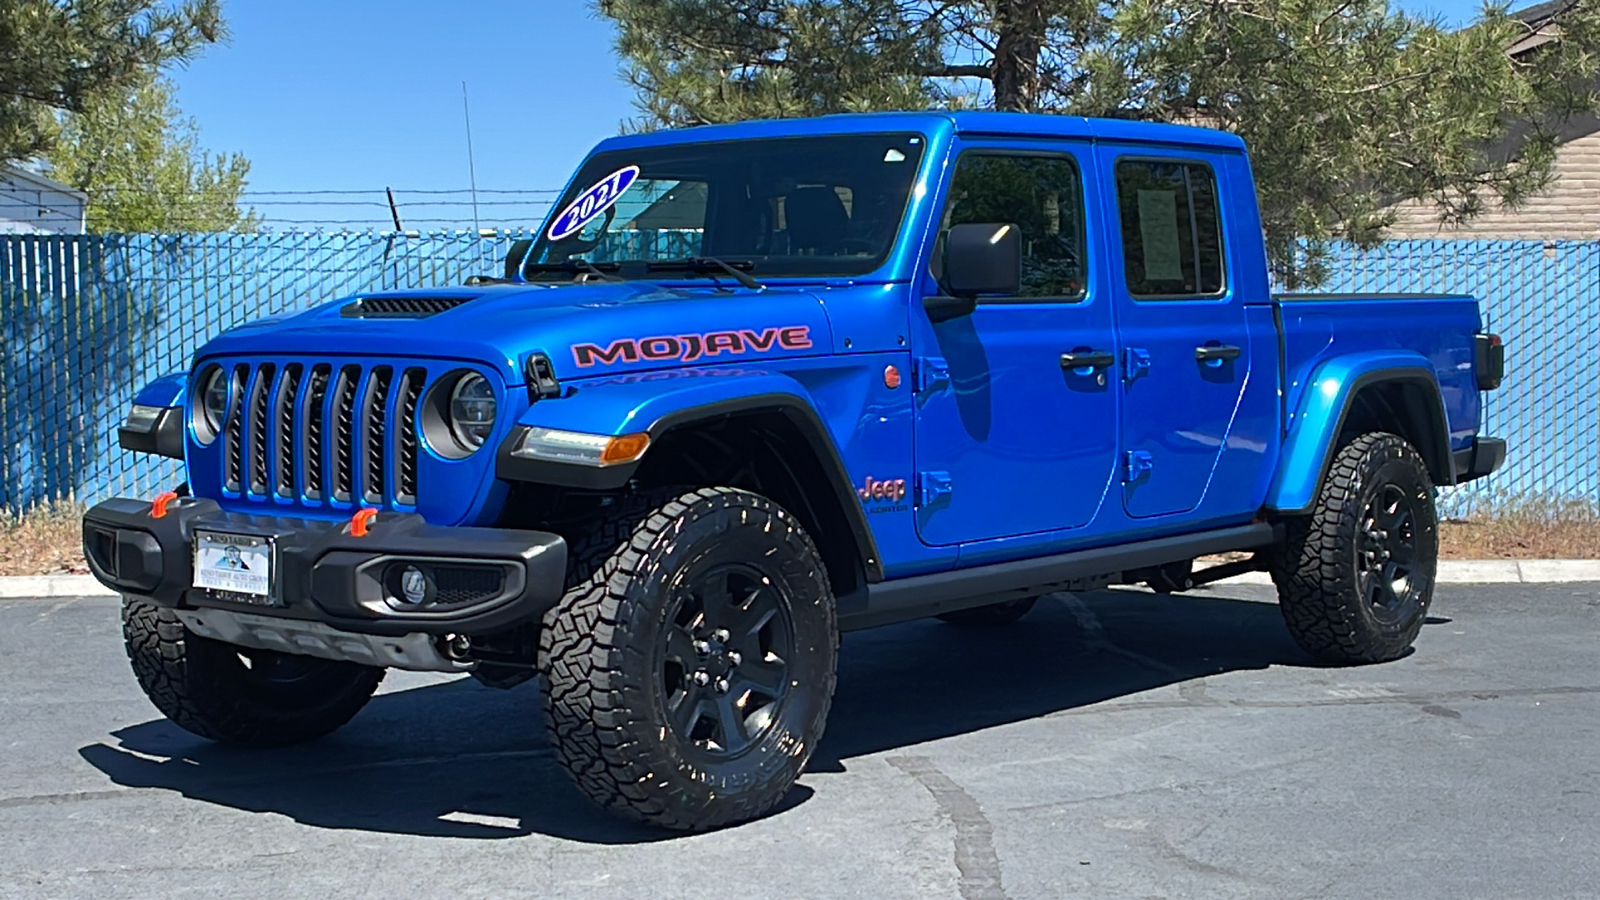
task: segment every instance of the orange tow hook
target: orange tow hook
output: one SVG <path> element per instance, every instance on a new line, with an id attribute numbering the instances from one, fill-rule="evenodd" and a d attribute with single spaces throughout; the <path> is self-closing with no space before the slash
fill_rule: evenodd
<path id="1" fill-rule="evenodd" d="M 350 524 L 350 534 L 355 537 L 362 537 L 367 535 L 370 523 L 374 520 L 378 512 L 376 508 L 365 508 L 358 511 L 352 516 Z"/>
<path id="2" fill-rule="evenodd" d="M 178 499 L 178 493 L 171 491 L 167 491 L 156 496 L 152 501 L 150 516 L 155 519 L 163 518 L 166 514 L 168 504 L 172 501 Z"/>

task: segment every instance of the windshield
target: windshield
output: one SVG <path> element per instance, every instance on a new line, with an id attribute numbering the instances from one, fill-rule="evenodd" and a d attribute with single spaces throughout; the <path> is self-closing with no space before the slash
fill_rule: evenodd
<path id="1" fill-rule="evenodd" d="M 572 279 L 576 261 L 598 264 L 624 278 L 662 277 L 646 264 L 708 256 L 735 263 L 761 277 L 861 275 L 878 267 L 889 254 L 914 184 L 925 141 L 916 134 L 863 134 L 699 143 L 600 153 L 587 160 L 529 255 L 525 275 L 529 280 Z"/>

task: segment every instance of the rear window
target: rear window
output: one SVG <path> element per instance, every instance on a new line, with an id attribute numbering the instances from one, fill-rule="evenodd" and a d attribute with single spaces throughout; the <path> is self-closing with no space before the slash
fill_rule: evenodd
<path id="1" fill-rule="evenodd" d="M 1171 298 L 1213 296 L 1223 292 L 1226 285 L 1223 242 L 1215 176 L 1210 167 L 1200 163 L 1153 160 L 1123 160 L 1115 167 L 1126 284 L 1130 293 L 1136 297 Z"/>

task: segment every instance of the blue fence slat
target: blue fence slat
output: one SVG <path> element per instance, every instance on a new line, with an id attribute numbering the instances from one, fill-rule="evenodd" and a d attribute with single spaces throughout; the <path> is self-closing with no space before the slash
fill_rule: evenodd
<path id="1" fill-rule="evenodd" d="M 523 234 L 268 233 L 264 234 L 50 236 L 0 236 L 0 509 L 16 512 L 59 497 L 91 502 L 112 495 L 152 495 L 181 478 L 181 463 L 121 452 L 116 446 L 115 429 L 137 387 L 155 377 L 186 368 L 196 349 L 215 334 L 250 320 L 362 291 L 458 284 L 471 274 L 495 274 L 510 242 Z M 1363 292 L 1466 292 L 1484 300 L 1486 322 L 1508 340 L 1508 376 L 1502 389 L 1487 400 L 1487 431 L 1508 438 L 1511 456 L 1502 473 L 1444 496 L 1446 512 L 1485 498 L 1516 496 L 1600 502 L 1600 244 L 1573 242 L 1395 241 L 1366 252 L 1349 248 L 1336 252 L 1324 290 Z M 698 237 L 687 234 L 664 236 L 687 255 Z M 629 255 L 627 246 L 607 247 L 602 252 Z"/>

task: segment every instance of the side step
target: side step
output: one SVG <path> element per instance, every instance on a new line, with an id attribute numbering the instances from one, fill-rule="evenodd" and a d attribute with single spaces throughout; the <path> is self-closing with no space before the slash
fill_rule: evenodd
<path id="1" fill-rule="evenodd" d="M 1265 522 L 1079 551 L 887 581 L 868 585 L 864 606 L 853 608 L 847 603 L 841 604 L 839 623 L 840 630 L 857 630 L 1060 590 L 1081 590 L 1118 581 L 1123 573 L 1223 552 L 1249 550 L 1271 546 L 1277 540 L 1274 526 Z"/>

